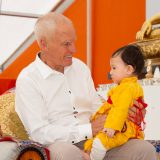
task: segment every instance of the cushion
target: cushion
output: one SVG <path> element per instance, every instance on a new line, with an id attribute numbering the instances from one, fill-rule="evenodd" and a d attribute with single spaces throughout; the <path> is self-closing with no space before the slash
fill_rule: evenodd
<path id="1" fill-rule="evenodd" d="M 18 145 L 16 143 L 12 142 L 4 141 L 5 142 L 0 142 L 0 159 L 3 160 L 15 160 L 17 157 L 19 153 Z"/>
<path id="2" fill-rule="evenodd" d="M 13 92 L 8 92 L 0 96 L 0 124 L 3 135 L 4 136 L 9 136 L 20 139 L 24 140 L 29 138 L 28 137 L 27 132 L 25 130 L 23 125 L 16 112 L 15 113 L 15 109 L 14 105 L 15 105 L 14 101 L 15 97 L 15 93 Z"/>

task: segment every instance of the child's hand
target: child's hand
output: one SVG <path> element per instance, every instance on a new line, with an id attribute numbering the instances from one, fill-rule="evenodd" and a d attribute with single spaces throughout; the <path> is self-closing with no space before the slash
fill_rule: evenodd
<path id="1" fill-rule="evenodd" d="M 114 136 L 115 132 L 115 130 L 110 128 L 104 128 L 103 131 L 104 132 L 108 135 L 109 138 L 112 138 Z"/>

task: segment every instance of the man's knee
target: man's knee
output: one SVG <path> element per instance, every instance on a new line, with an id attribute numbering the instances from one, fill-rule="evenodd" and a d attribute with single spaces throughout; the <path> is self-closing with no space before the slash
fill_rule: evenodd
<path id="1" fill-rule="evenodd" d="M 154 146 L 148 142 L 144 140 L 134 139 L 132 141 L 131 139 L 128 143 L 127 141 L 128 144 L 125 145 L 129 148 L 129 150 L 131 158 L 134 157 L 133 159 L 137 160 L 141 159 L 142 160 L 156 160 L 156 151 Z"/>
<path id="2" fill-rule="evenodd" d="M 107 152 L 105 160 L 120 160 L 124 159 L 131 160 L 156 160 L 156 155 L 155 148 L 148 142 L 143 140 L 135 139 L 131 139 L 133 140 L 129 140 L 128 142 L 121 146 L 114 148 Z"/>
<path id="3" fill-rule="evenodd" d="M 82 156 L 81 151 L 79 148 L 74 145 L 68 143 L 62 142 L 57 142 L 53 144 L 48 147 L 48 148 L 50 152 L 50 154 L 51 160 L 82 160 Z"/>
<path id="4" fill-rule="evenodd" d="M 146 141 L 141 141 L 136 145 L 138 146 L 137 149 L 138 151 L 139 149 L 139 153 L 140 151 L 142 155 L 145 159 L 146 156 L 147 159 L 156 160 L 156 150 L 154 146 L 150 143 Z"/>

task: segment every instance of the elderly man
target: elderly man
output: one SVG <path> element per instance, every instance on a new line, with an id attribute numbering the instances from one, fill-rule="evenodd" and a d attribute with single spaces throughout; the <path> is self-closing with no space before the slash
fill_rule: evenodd
<path id="1" fill-rule="evenodd" d="M 48 145 L 50 152 L 51 160 L 82 160 L 85 158 L 85 154 L 81 150 L 83 147 L 84 140 L 90 138 L 103 129 L 104 120 L 107 117 L 103 116 L 99 117 L 96 121 L 90 122 L 90 116 L 101 104 L 94 87 L 93 81 L 91 77 L 90 72 L 86 65 L 78 59 L 72 57 L 76 50 L 75 44 L 76 38 L 76 33 L 72 23 L 68 18 L 60 14 L 54 13 L 49 13 L 39 18 L 35 26 L 35 35 L 41 50 L 37 55 L 35 61 L 21 71 L 17 80 L 16 87 L 16 110 L 28 133 L 32 139 L 40 143 Z M 105 160 L 155 160 L 155 152 L 153 146 L 145 141 L 133 139 L 128 142 L 124 145 L 111 150 L 106 153 Z"/>

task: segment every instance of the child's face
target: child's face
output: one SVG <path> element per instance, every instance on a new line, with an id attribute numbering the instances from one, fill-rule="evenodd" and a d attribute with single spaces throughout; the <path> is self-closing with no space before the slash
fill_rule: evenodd
<path id="1" fill-rule="evenodd" d="M 114 57 L 113 56 L 110 60 L 111 71 L 110 69 L 110 71 L 111 77 L 114 83 L 115 83 L 119 84 L 123 78 L 126 78 L 132 76 L 134 71 L 133 67 L 130 65 L 125 64 L 119 55 Z"/>

